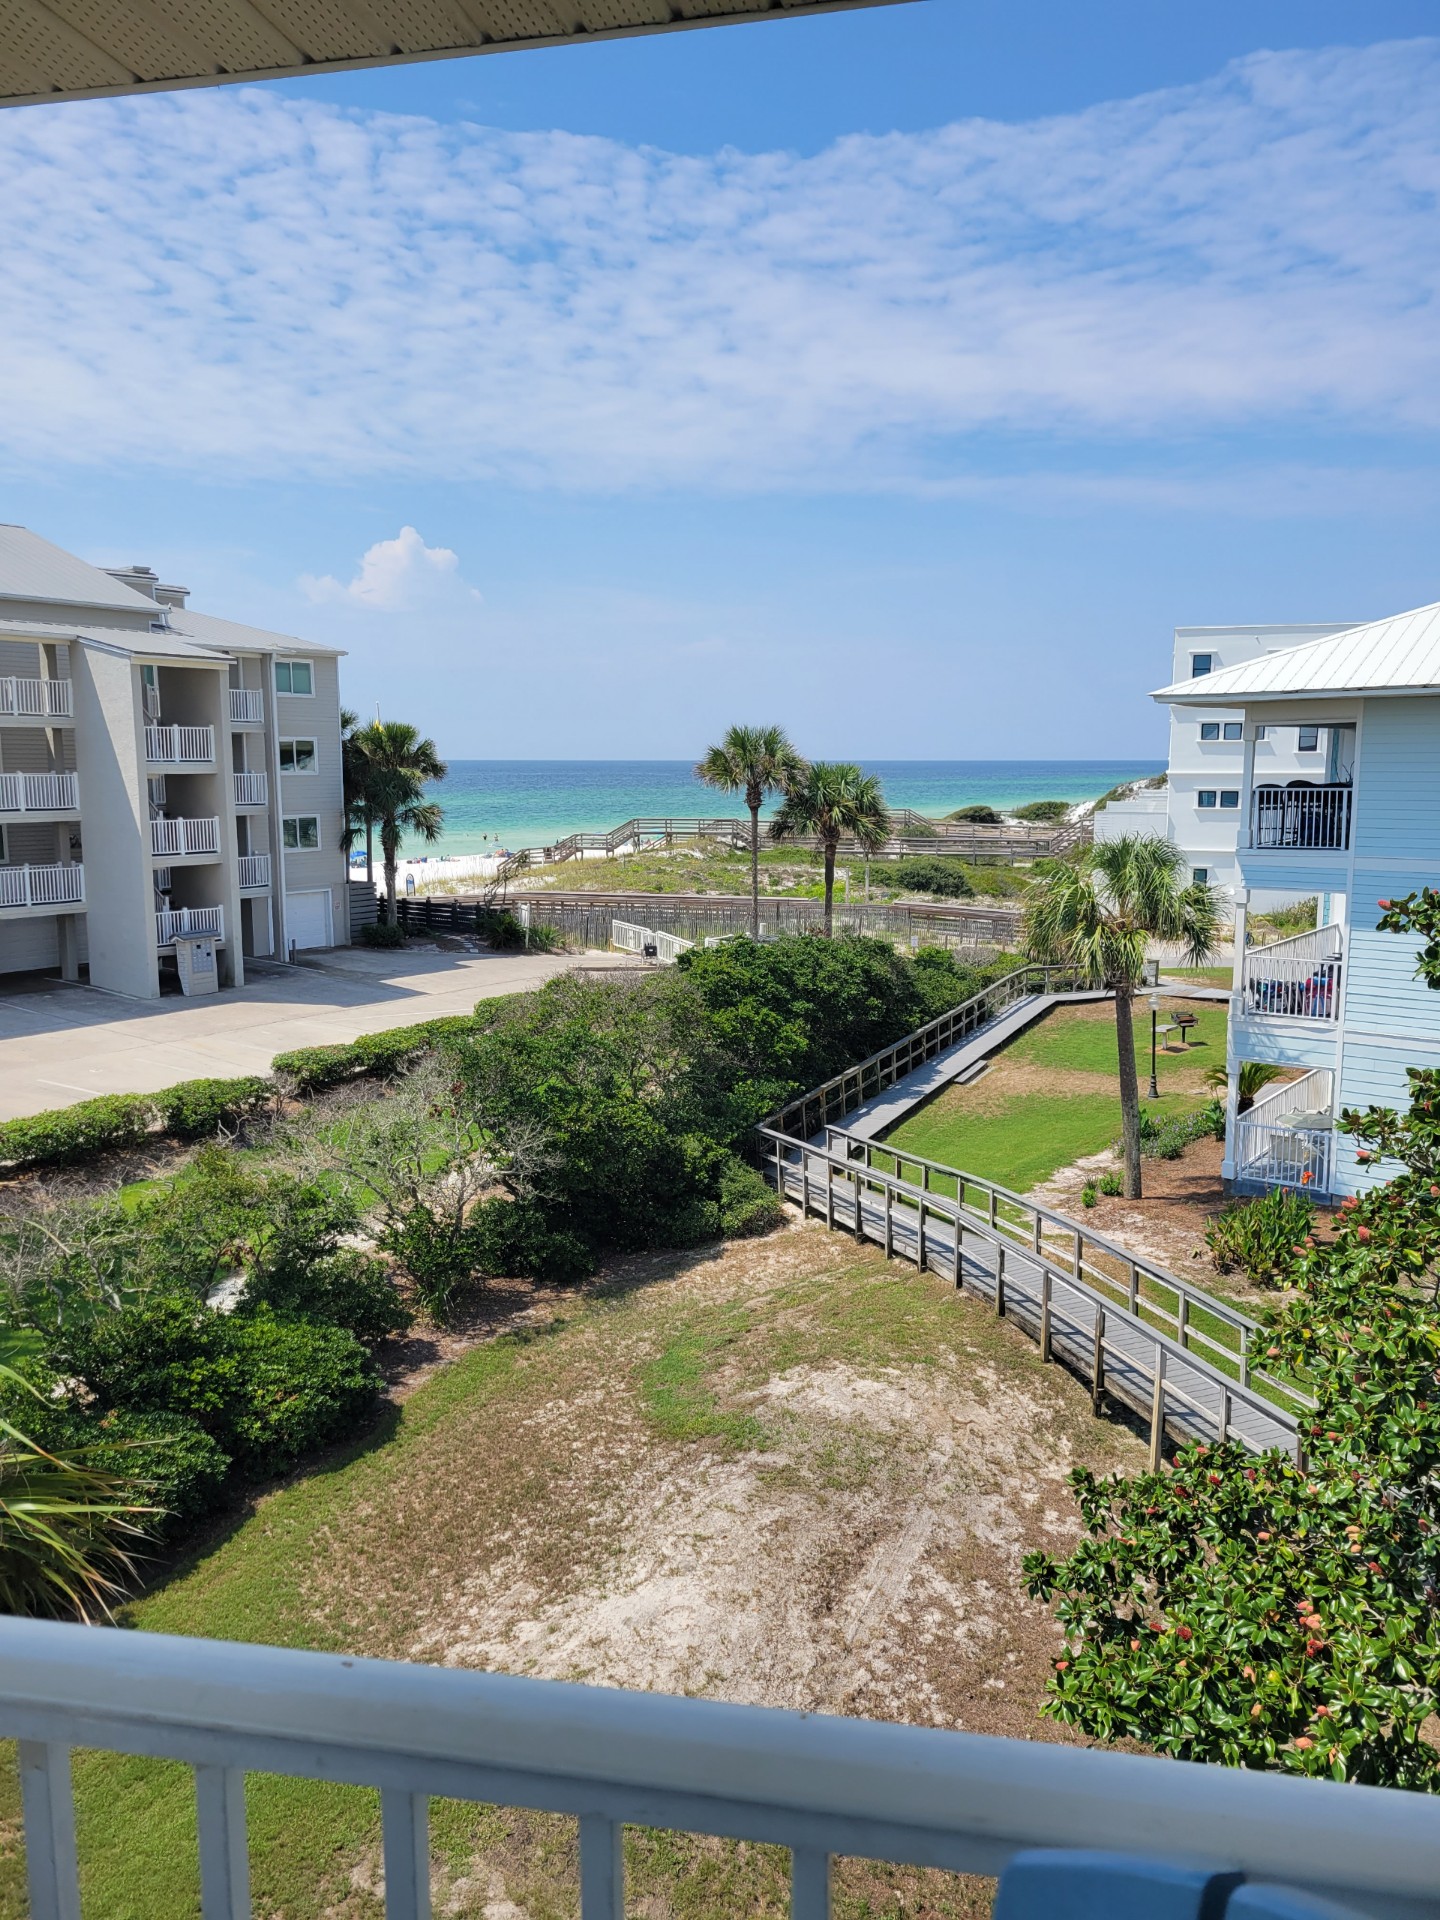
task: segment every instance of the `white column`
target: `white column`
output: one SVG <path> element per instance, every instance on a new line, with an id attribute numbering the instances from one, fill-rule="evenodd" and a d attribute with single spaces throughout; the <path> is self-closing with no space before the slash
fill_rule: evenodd
<path id="1" fill-rule="evenodd" d="M 1234 1148 L 1238 1112 L 1240 1063 L 1235 1049 L 1235 1011 L 1243 1002 L 1243 981 L 1247 934 L 1249 891 L 1242 886 L 1234 889 L 1234 939 L 1230 1017 L 1227 1023 L 1227 1066 L 1226 1131 L 1222 1164 L 1222 1179 L 1229 1182 L 1235 1175 Z M 1250 743 L 1250 756 L 1253 765 L 1253 737 Z"/>

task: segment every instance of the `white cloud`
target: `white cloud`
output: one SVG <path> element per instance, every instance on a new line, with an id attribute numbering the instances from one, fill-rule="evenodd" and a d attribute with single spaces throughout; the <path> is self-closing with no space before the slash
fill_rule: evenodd
<path id="1" fill-rule="evenodd" d="M 384 613 L 413 611 L 422 607 L 472 605 L 482 597 L 461 578 L 457 553 L 445 547 L 428 547 L 415 527 L 406 525 L 394 539 L 377 542 L 366 551 L 352 580 L 343 584 L 332 576 L 303 575 L 299 583 L 302 591 L 313 603 L 336 602 Z"/>
<path id="2" fill-rule="evenodd" d="M 599 490 L 628 486 L 927 486 L 964 470 L 1017 472 L 1038 464 L 1038 443 L 1158 445 L 1210 434 L 1227 460 L 1245 433 L 1429 435 L 1440 422 L 1439 40 L 1367 48 L 1253 55 L 1205 83 L 1024 125 L 965 121 L 928 134 L 846 138 L 813 158 L 728 152 L 697 159 L 557 133 L 518 135 L 331 108 L 254 89 L 27 111 L 0 121 L 0 453 L 15 470 L 72 463 L 145 463 L 227 477 L 480 477 Z"/>

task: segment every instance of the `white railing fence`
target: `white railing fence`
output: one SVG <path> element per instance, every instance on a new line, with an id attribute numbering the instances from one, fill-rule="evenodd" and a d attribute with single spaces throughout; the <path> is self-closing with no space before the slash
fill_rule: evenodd
<path id="1" fill-rule="evenodd" d="M 43 718 L 70 717 L 73 712 L 73 684 L 67 679 L 0 676 L 0 717 Z"/>
<path id="2" fill-rule="evenodd" d="M 68 906 L 84 902 L 84 869 L 80 863 L 66 865 L 25 865 L 0 867 L 0 907 L 14 908 Z"/>
<path id="3" fill-rule="evenodd" d="M 233 774 L 234 802 L 239 807 L 260 806 L 266 805 L 268 790 L 268 780 L 265 771 L 238 771 Z"/>
<path id="4" fill-rule="evenodd" d="M 664 964 L 673 964 L 680 954 L 691 949 L 695 942 L 682 936 L 614 919 L 611 928 L 611 944 L 626 951 L 657 960 Z"/>
<path id="5" fill-rule="evenodd" d="M 145 746 L 147 761 L 152 763 L 180 765 L 209 763 L 215 759 L 215 729 L 209 726 L 147 725 L 145 729 Z"/>
<path id="6" fill-rule="evenodd" d="M 242 890 L 265 889 L 271 884 L 271 860 L 269 854 L 247 854 L 238 857 L 238 875 L 239 885 Z"/>
<path id="7" fill-rule="evenodd" d="M 264 696 L 260 690 L 231 688 L 229 692 L 229 714 L 231 722 L 237 724 L 261 724 L 264 719 Z"/>
<path id="8" fill-rule="evenodd" d="M 218 938 L 224 938 L 223 908 L 219 906 L 207 907 L 187 907 L 156 912 L 157 940 L 161 946 L 172 944 L 177 935 L 212 935 Z"/>
<path id="9" fill-rule="evenodd" d="M 1343 927 L 1331 925 L 1246 951 L 1242 968 L 1243 1011 L 1249 1016 L 1279 1016 L 1331 1021 L 1338 1019 L 1345 939 Z"/>
<path id="10" fill-rule="evenodd" d="M 1251 795 L 1251 847 L 1258 849 L 1346 849 L 1349 845 L 1353 788 L 1342 784 L 1318 785 L 1301 784 L 1287 787 L 1264 785 L 1256 787 Z"/>
<path id="11" fill-rule="evenodd" d="M 177 857 L 219 853 L 219 818 L 181 818 L 154 818 L 150 824 L 153 856 Z"/>
<path id="12" fill-rule="evenodd" d="M 1177 1856 L 1319 1891 L 1378 1916 L 1434 1915 L 1440 1805 L 1433 1796 L 1046 1743 L 500 1675 L 29 1620 L 0 1620 L 0 1737 L 18 1739 L 32 1920 L 72 1920 L 80 1913 L 70 1750 L 77 1748 L 170 1759 L 194 1770 L 203 1920 L 242 1920 L 251 1913 L 244 1779 L 252 1771 L 366 1787 L 380 1792 L 386 1920 L 424 1920 L 431 1914 L 428 1800 L 442 1797 L 561 1813 L 579 1821 L 581 1920 L 623 1920 L 623 1826 L 692 1832 L 790 1849 L 794 1920 L 827 1920 L 832 1860 L 841 1855 L 993 1876 L 1023 1848 L 1049 1847 Z"/>
<path id="13" fill-rule="evenodd" d="M 37 812 L 72 812 L 78 810 L 78 780 L 74 773 L 0 773 L 0 812 L 32 813 Z"/>
<path id="14" fill-rule="evenodd" d="M 1241 1180 L 1301 1188 L 1320 1194 L 1329 1193 L 1334 1169 L 1333 1101 L 1334 1077 L 1331 1070 L 1320 1067 L 1274 1089 L 1258 1099 L 1248 1111 L 1237 1118 L 1234 1151 L 1235 1177 Z"/>

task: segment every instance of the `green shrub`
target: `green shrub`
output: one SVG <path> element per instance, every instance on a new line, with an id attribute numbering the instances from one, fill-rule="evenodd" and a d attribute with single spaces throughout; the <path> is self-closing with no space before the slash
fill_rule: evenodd
<path id="1" fill-rule="evenodd" d="M 888 870 L 900 887 L 907 890 L 928 892 L 946 898 L 972 898 L 974 890 L 960 861 L 937 855 L 903 856 Z"/>
<path id="2" fill-rule="evenodd" d="M 1123 1195 L 1124 1187 L 1123 1177 L 1118 1170 L 1109 1170 L 1102 1174 L 1098 1182 L 1098 1192 L 1108 1197 L 1117 1197 Z"/>
<path id="3" fill-rule="evenodd" d="M 1289 1189 L 1277 1188 L 1258 1198 L 1233 1201 L 1207 1228 L 1204 1236 L 1217 1272 L 1244 1271 L 1255 1284 L 1278 1286 L 1295 1270 L 1298 1250 L 1313 1230 L 1317 1208 L 1307 1196 Z"/>
<path id="4" fill-rule="evenodd" d="M 415 1201 L 398 1218 L 388 1223 L 381 1236 L 381 1245 L 399 1261 L 414 1284 L 417 1295 L 430 1318 L 442 1326 L 449 1319 L 459 1287 L 480 1270 L 482 1245 L 473 1228 L 441 1217 L 424 1204 Z"/>
<path id="5" fill-rule="evenodd" d="M 1088 1210 L 1096 1206 L 1098 1199 L 1098 1194 L 1096 1186 L 1088 1183 L 1082 1188 L 1081 1195 L 1082 1206 Z"/>
<path id="6" fill-rule="evenodd" d="M 223 1129 L 234 1129 L 241 1121 L 263 1110 L 275 1093 L 272 1081 L 258 1075 L 231 1079 L 197 1079 L 179 1083 L 152 1096 L 167 1134 L 186 1141 L 212 1137 Z"/>
<path id="7" fill-rule="evenodd" d="M 1013 819 L 1029 823 L 1057 824 L 1067 819 L 1072 803 L 1061 800 L 1039 800 L 1021 806 L 1013 810 Z"/>
<path id="8" fill-rule="evenodd" d="M 359 1037 L 355 1041 L 299 1049 L 276 1055 L 272 1063 L 275 1073 L 285 1079 L 300 1097 L 361 1078 L 393 1076 L 429 1050 L 467 1034 L 496 1016 L 489 1008 L 483 1015 L 452 1015 Z"/>
<path id="9" fill-rule="evenodd" d="M 355 939 L 356 944 L 373 949 L 391 950 L 403 947 L 407 939 L 406 931 L 397 924 L 393 926 L 381 919 L 359 927 L 356 932 Z"/>
<path id="10" fill-rule="evenodd" d="M 224 1450 L 196 1422 L 177 1414 L 112 1412 L 101 1415 L 66 1403 L 46 1423 L 44 1433 L 35 1435 L 47 1449 L 72 1451 L 82 1456 L 87 1465 L 101 1472 L 133 1480 L 138 1497 L 158 1510 L 151 1530 L 168 1537 L 214 1509 L 223 1499 L 231 1462 Z"/>
<path id="11" fill-rule="evenodd" d="M 266 1308 L 279 1318 L 295 1319 L 346 1329 L 368 1349 L 410 1328 L 413 1319 L 385 1263 L 354 1248 L 339 1248 L 304 1264 L 262 1271 L 249 1279 L 241 1311 Z"/>
<path id="12" fill-rule="evenodd" d="M 762 1234 L 781 1224 L 784 1218 L 784 1209 L 774 1189 L 756 1169 L 732 1155 L 720 1175 L 719 1188 L 720 1230 L 728 1238 L 740 1238 Z"/>
<path id="13" fill-rule="evenodd" d="M 267 1478 L 290 1471 L 306 1454 L 356 1434 L 373 1415 L 382 1380 L 368 1352 L 352 1334 L 342 1328 L 278 1319 L 258 1314 L 228 1317 L 226 1322 L 244 1390 L 232 1416 L 236 1467 L 250 1478 Z"/>
<path id="14" fill-rule="evenodd" d="M 139 1145 L 146 1139 L 155 1116 L 155 1105 L 148 1096 L 110 1095 L 0 1123 L 0 1163 L 15 1171 L 43 1166 L 78 1163 L 103 1152 Z"/>
<path id="15" fill-rule="evenodd" d="M 597 1257 L 580 1234 L 553 1225 L 544 1206 L 534 1201 L 494 1197 L 479 1204 L 470 1215 L 479 1271 L 494 1277 L 528 1277 L 552 1284 L 568 1284 L 588 1277 L 595 1271 Z"/>
<path id="16" fill-rule="evenodd" d="M 1145 1107 L 1140 1110 L 1141 1153 L 1144 1157 L 1167 1160 L 1180 1159 L 1190 1145 L 1204 1138 L 1224 1139 L 1225 1110 L 1222 1102 L 1212 1101 L 1192 1113 L 1170 1116 L 1157 1120 Z"/>
<path id="17" fill-rule="evenodd" d="M 985 804 L 976 803 L 957 809 L 944 817 L 951 821 L 979 825 L 993 825 L 998 826 L 1003 824 L 1003 816 L 993 808 Z"/>

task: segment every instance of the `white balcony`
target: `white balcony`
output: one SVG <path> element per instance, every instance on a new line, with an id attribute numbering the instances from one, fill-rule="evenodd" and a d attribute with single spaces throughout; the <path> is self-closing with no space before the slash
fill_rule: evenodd
<path id="1" fill-rule="evenodd" d="M 1247 949 L 1243 962 L 1241 1011 L 1245 1017 L 1302 1019 L 1308 1021 L 1334 1022 L 1338 1019 L 1343 969 L 1344 929 L 1337 925 L 1330 925 L 1258 948 Z"/>
<path id="2" fill-rule="evenodd" d="M 268 889 L 271 884 L 271 859 L 269 853 L 240 855 L 238 859 L 238 881 L 241 892 L 253 892 Z"/>
<path id="3" fill-rule="evenodd" d="M 211 935 L 220 939 L 224 938 L 223 907 L 191 907 L 158 911 L 156 915 L 157 941 L 161 947 L 172 945 L 177 935 Z"/>
<path id="4" fill-rule="evenodd" d="M 263 692 L 259 690 L 230 688 L 228 692 L 230 721 L 234 725 L 263 725 L 265 716 Z"/>
<path id="5" fill-rule="evenodd" d="M 73 684 L 67 679 L 0 676 L 0 719 L 36 720 L 67 719 L 73 715 Z"/>
<path id="6" fill-rule="evenodd" d="M 69 908 L 84 902 L 84 870 L 82 864 L 0 866 L 0 909 L 30 909 L 49 910 Z"/>
<path id="7" fill-rule="evenodd" d="M 263 771 L 238 771 L 233 774 L 234 804 L 240 808 L 264 807 L 267 803 L 268 791 L 268 775 Z"/>
<path id="8" fill-rule="evenodd" d="M 1343 850 L 1349 847 L 1353 789 L 1347 784 L 1313 784 L 1299 780 L 1287 786 L 1259 785 L 1253 790 L 1251 806 L 1251 848 L 1257 850 Z"/>
<path id="9" fill-rule="evenodd" d="M 145 747 L 147 763 L 172 766 L 202 766 L 213 763 L 215 756 L 215 729 L 209 726 L 147 725 L 145 729 Z"/>
<path id="10" fill-rule="evenodd" d="M 78 814 L 78 780 L 74 773 L 0 773 L 0 815 Z"/>
<path id="11" fill-rule="evenodd" d="M 153 818 L 150 823 L 152 854 L 158 857 L 176 858 L 219 854 L 219 818 Z"/>
<path id="12" fill-rule="evenodd" d="M 1329 1069 L 1316 1068 L 1260 1097 L 1236 1122 L 1233 1159 L 1235 1180 L 1247 1185 L 1303 1189 L 1317 1196 L 1330 1193 L 1334 1167 L 1333 1098 L 1334 1075 Z"/>
<path id="13" fill-rule="evenodd" d="M 344 1783 L 377 1791 L 383 1836 L 383 1910 L 390 1920 L 424 1920 L 431 1914 L 429 1800 L 435 1797 L 567 1814 L 578 1826 L 580 1920 L 619 1920 L 627 1909 L 621 1830 L 629 1824 L 789 1849 L 792 1920 L 826 1920 L 833 1859 L 844 1856 L 994 1876 L 1025 1849 L 1082 1850 L 1043 1864 L 1059 1876 L 1089 1869 L 1073 1904 L 1057 1889 L 1016 1911 L 1068 1920 L 1081 1913 L 1221 1916 L 1227 1887 L 1187 1902 L 1167 1886 L 1157 1898 L 1096 1897 L 1093 1875 L 1116 1867 L 1082 1855 L 1117 1852 L 1225 1870 L 1247 1895 L 1282 1897 L 1258 1913 L 1296 1913 L 1283 1899 L 1287 1882 L 1359 1913 L 1401 1920 L 1433 1913 L 1440 1818 L 1435 1796 L 1062 1744 L 515 1676 L 9 1617 L 0 1621 L 0 1738 L 18 1740 L 31 1920 L 65 1920 L 80 1913 L 71 1750 L 165 1758 L 193 1769 L 200 1908 L 206 1920 L 239 1920 L 252 1913 L 245 1780 L 249 1772 Z"/>

